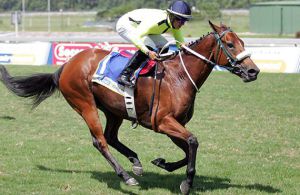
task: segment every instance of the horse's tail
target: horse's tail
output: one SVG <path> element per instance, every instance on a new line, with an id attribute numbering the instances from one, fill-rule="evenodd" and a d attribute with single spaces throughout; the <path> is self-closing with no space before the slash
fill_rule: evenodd
<path id="1" fill-rule="evenodd" d="M 59 82 L 59 78 L 63 68 L 63 66 L 60 68 L 55 72 L 53 74 L 49 73 L 42 73 L 36 74 L 29 76 L 17 76 L 15 77 L 11 76 L 3 65 L 0 65 L 0 79 L 7 88 L 12 92 L 18 96 L 28 98 L 33 98 L 32 107 L 33 110 L 36 107 L 43 101 L 47 98 L 51 96 L 58 88 Z"/>

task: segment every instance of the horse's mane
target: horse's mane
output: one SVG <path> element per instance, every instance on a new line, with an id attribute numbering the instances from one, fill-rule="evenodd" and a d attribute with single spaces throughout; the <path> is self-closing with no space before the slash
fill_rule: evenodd
<path id="1" fill-rule="evenodd" d="M 202 35 L 199 39 L 192 41 L 188 43 L 188 47 L 193 47 L 194 45 L 198 45 L 201 41 L 211 34 L 212 34 L 212 32 L 208 32 L 206 35 Z"/>
<path id="2" fill-rule="evenodd" d="M 188 43 L 188 47 L 193 47 L 193 46 L 198 44 L 199 43 L 205 38 L 213 33 L 214 32 L 209 32 L 205 35 L 203 35 L 198 39 L 194 41 L 190 41 L 192 42 Z M 221 30 L 222 28 L 224 32 L 226 30 L 229 29 L 231 28 L 229 27 L 228 27 L 225 25 L 221 23 L 220 26 Z"/>

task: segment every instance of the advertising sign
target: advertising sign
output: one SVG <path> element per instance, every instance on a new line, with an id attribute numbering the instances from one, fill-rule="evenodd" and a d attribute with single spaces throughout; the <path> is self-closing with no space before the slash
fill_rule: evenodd
<path id="1" fill-rule="evenodd" d="M 77 42 L 79 43 L 61 42 L 54 43 L 44 42 L 33 42 L 31 43 L 0 43 L 0 64 L 29 65 L 44 65 L 49 64 L 62 65 L 75 55 L 83 50 L 91 48 L 97 48 L 109 51 L 124 50 L 128 50 L 132 52 L 136 51 L 137 49 L 133 44 L 125 43 L 85 43 Z M 252 54 L 251 59 L 255 62 L 262 72 L 294 73 L 300 73 L 300 47 L 267 47 L 249 46 L 245 49 Z"/>
<path id="2" fill-rule="evenodd" d="M 262 72 L 266 72 L 287 73 L 299 73 L 300 71 L 300 48 L 298 47 L 247 47 L 246 49 L 252 53 L 251 59 L 255 62 Z"/>
<path id="3" fill-rule="evenodd" d="M 16 43 L 14 44 L 0 43 L 0 64 L 5 64 L 24 65 L 43 65 L 47 64 L 49 53 L 51 47 L 51 43 L 40 42 L 36 42 L 34 43 Z"/>
<path id="4" fill-rule="evenodd" d="M 62 65 L 75 55 L 80 52 L 86 49 L 93 48 L 97 48 L 107 50 L 109 51 L 114 50 L 124 50 L 122 49 L 134 51 L 137 49 L 131 44 L 120 44 L 116 43 L 112 44 L 106 43 L 76 43 L 62 42 L 60 43 L 53 43 L 52 46 L 52 64 L 58 65 Z"/>

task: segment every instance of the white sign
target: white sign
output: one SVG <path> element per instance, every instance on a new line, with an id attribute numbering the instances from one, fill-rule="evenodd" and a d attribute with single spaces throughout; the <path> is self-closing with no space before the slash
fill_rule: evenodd
<path id="1" fill-rule="evenodd" d="M 41 42 L 36 42 L 34 43 L 20 43 L 12 44 L 0 43 L 0 64 L 5 64 L 24 65 L 46 65 L 48 61 L 49 54 L 51 47 L 51 43 Z"/>
<path id="2" fill-rule="evenodd" d="M 251 58 L 261 70 L 261 72 L 292 73 L 300 73 L 300 47 L 247 47 L 246 50 L 252 53 Z"/>

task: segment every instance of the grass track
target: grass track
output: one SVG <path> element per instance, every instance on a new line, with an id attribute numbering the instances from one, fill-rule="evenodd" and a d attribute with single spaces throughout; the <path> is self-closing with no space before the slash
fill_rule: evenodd
<path id="1" fill-rule="evenodd" d="M 192 194 L 300 194 L 300 108 L 299 104 L 300 90 L 300 74 L 260 74 L 257 81 L 245 84 L 238 78 L 227 72 L 213 72 L 197 97 L 196 101 L 194 117 L 187 127 L 197 136 L 200 144 L 197 161 L 197 170 Z M 30 110 L 29 101 L 16 97 L 9 93 L 0 83 L 0 194 L 141 194 L 145 195 L 164 194 L 179 194 L 179 184 L 185 176 L 185 169 L 181 169 L 172 173 L 168 173 L 153 166 L 150 161 L 158 157 L 162 157 L 170 161 L 180 160 L 184 154 L 164 135 L 156 134 L 141 127 L 131 131 L 129 122 L 124 122 L 120 131 L 120 137 L 123 142 L 138 153 L 143 164 L 145 173 L 143 177 L 135 177 L 141 184 L 137 187 L 129 187 L 122 183 L 102 156 L 93 148 L 88 129 L 82 119 L 71 109 L 62 96 L 56 95 L 46 100 L 34 111 Z M 53 67 L 9 66 L 8 68 L 12 75 L 26 75 L 38 72 L 55 72 Z M 132 175 L 131 166 L 128 160 L 111 148 L 114 155 L 125 169 Z M 101 122 L 105 123 L 102 113 L 100 114 Z"/>

